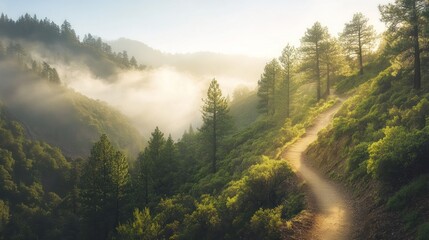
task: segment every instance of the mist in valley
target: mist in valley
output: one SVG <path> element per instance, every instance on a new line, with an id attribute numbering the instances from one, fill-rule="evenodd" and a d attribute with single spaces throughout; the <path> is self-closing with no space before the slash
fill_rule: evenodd
<path id="1" fill-rule="evenodd" d="M 112 81 L 96 77 L 83 67 L 79 68 L 72 64 L 62 66 L 53 64 L 58 69 L 61 79 L 69 87 L 89 97 L 101 100 L 116 108 L 130 118 L 136 127 L 147 138 L 157 125 L 164 132 L 171 135 L 176 139 L 181 137 L 184 132 L 191 125 L 197 129 L 201 124 L 201 107 L 210 81 L 214 78 L 218 80 L 224 94 L 232 100 L 234 91 L 237 87 L 255 89 L 258 78 L 248 79 L 226 76 L 218 76 L 198 75 L 177 70 L 175 67 L 167 66 L 140 71 L 136 70 L 130 70 L 119 72 Z"/>

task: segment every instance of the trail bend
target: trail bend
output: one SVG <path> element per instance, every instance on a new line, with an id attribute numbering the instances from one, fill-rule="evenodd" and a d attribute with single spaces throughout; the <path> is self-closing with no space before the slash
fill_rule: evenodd
<path id="1" fill-rule="evenodd" d="M 316 119 L 312 127 L 306 130 L 305 135 L 287 148 L 283 154 L 283 158 L 289 162 L 294 170 L 305 182 L 308 187 L 310 198 L 315 206 L 312 206 L 315 212 L 315 223 L 307 235 L 309 239 L 337 240 L 350 239 L 351 215 L 351 209 L 347 204 L 346 197 L 338 187 L 333 184 L 324 176 L 315 169 L 309 166 L 303 161 L 304 157 L 304 153 L 308 146 L 317 139 L 318 132 L 327 127 L 332 120 L 334 115 L 342 105 L 340 100 L 340 103 L 336 103 L 332 108 L 321 114 Z"/>

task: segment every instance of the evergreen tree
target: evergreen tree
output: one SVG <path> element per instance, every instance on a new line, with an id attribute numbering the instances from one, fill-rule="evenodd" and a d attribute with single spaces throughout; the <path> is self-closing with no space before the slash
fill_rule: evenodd
<path id="1" fill-rule="evenodd" d="M 364 73 L 363 64 L 363 58 L 364 54 L 368 52 L 372 46 L 376 36 L 373 26 L 368 23 L 369 19 L 365 17 L 362 13 L 355 13 L 353 19 L 348 23 L 346 23 L 343 31 L 341 35 L 341 40 L 345 48 L 350 55 L 356 55 L 359 62 L 359 71 L 361 75 Z"/>
<path id="2" fill-rule="evenodd" d="M 415 89 L 420 89 L 421 85 L 421 61 L 420 57 L 421 49 L 420 44 L 423 39 L 423 35 L 428 23 L 424 15 L 428 13 L 429 4 L 427 0 L 394 0 L 396 2 L 385 5 L 379 7 L 382 17 L 382 21 L 386 23 L 388 27 L 387 34 L 387 48 L 392 51 L 394 55 L 398 55 L 402 57 L 404 62 L 406 63 L 408 58 L 412 58 L 414 74 L 414 78 L 413 85 Z"/>
<path id="3" fill-rule="evenodd" d="M 203 125 L 201 131 L 207 143 L 210 148 L 210 158 L 212 166 L 212 171 L 214 174 L 217 170 L 217 161 L 218 147 L 223 137 L 228 133 L 231 128 L 231 119 L 228 114 L 229 110 L 227 99 L 223 96 L 217 80 L 213 79 L 210 84 L 207 94 L 207 98 L 203 100 L 204 102 L 202 115 L 203 121 Z"/>
<path id="4" fill-rule="evenodd" d="M 81 184 L 81 196 L 82 206 L 88 230 L 87 234 L 90 239 L 106 239 L 111 232 L 115 227 L 118 221 L 119 209 L 119 200 L 124 196 L 123 188 L 127 182 L 128 168 L 125 158 L 122 153 L 114 149 L 110 142 L 104 133 L 98 142 L 96 142 L 91 150 L 91 154 L 83 168 L 83 174 Z"/>
<path id="5" fill-rule="evenodd" d="M 286 117 L 290 117 L 290 98 L 291 92 L 290 87 L 293 75 L 293 70 L 297 57 L 297 55 L 296 48 L 288 44 L 287 44 L 285 48 L 283 49 L 282 54 L 279 59 L 282 64 L 283 69 L 285 74 L 284 73 L 285 78 L 283 82 L 284 92 L 285 97 L 286 95 Z"/>
<path id="6" fill-rule="evenodd" d="M 344 66 L 344 60 L 342 54 L 341 55 L 342 50 L 336 38 L 329 38 L 322 44 L 322 49 L 321 62 L 324 66 L 324 68 L 321 67 L 326 76 L 326 93 L 327 97 L 330 93 L 331 81 L 335 74 L 341 70 Z"/>
<path id="7" fill-rule="evenodd" d="M 261 113 L 265 113 L 269 115 L 274 115 L 276 106 L 277 97 L 277 93 L 278 89 L 276 87 L 279 81 L 278 80 L 281 76 L 281 70 L 278 60 L 274 59 L 265 65 L 264 72 L 261 76 L 261 78 L 258 82 L 258 90 L 257 95 L 258 93 L 259 99 L 258 108 Z"/>
<path id="8" fill-rule="evenodd" d="M 163 173 L 163 168 L 165 167 L 161 158 L 162 149 L 163 149 L 165 142 L 164 134 L 156 127 L 149 140 L 148 145 L 143 152 L 140 153 L 138 159 L 139 170 L 138 177 L 138 201 L 143 201 L 145 205 L 149 204 L 153 195 L 158 195 L 160 185 L 162 185 L 159 181 L 160 177 Z"/>
<path id="9" fill-rule="evenodd" d="M 161 150 L 161 163 L 159 167 L 160 171 L 159 176 L 159 194 L 163 196 L 171 196 L 174 191 L 174 187 L 177 183 L 177 171 L 178 167 L 175 143 L 170 134 Z"/>
<path id="10" fill-rule="evenodd" d="M 311 77 L 316 77 L 317 99 L 318 102 L 321 98 L 321 59 L 323 50 L 322 46 L 328 37 L 328 32 L 327 28 L 322 26 L 318 21 L 312 27 L 307 30 L 304 36 L 301 40 L 301 46 L 300 50 L 303 56 L 303 63 L 302 68 L 311 74 Z"/>
<path id="11" fill-rule="evenodd" d="M 129 168 L 127 159 L 123 153 L 117 150 L 113 159 L 112 178 L 114 190 L 115 209 L 115 226 L 119 225 L 119 221 L 122 214 L 122 208 L 126 193 L 126 188 L 129 181 Z"/>

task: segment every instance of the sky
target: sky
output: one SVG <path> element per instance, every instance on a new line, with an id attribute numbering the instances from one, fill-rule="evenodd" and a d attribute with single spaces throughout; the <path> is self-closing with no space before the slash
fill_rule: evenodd
<path id="1" fill-rule="evenodd" d="M 392 0 L 151 0 L 123 0 L 119 1 L 93 0 L 0 0 L 0 11 L 15 19 L 25 13 L 35 14 L 40 18 L 46 17 L 60 25 L 64 20 L 68 20 L 81 38 L 87 33 L 101 37 L 105 40 L 113 40 L 123 37 L 143 42 L 154 48 L 171 53 L 188 53 L 200 51 L 208 51 L 221 53 L 236 54 L 269 58 L 279 55 L 283 47 L 288 43 L 298 46 L 300 39 L 308 28 L 318 21 L 329 28 L 331 34 L 335 36 L 342 31 L 345 23 L 351 20 L 354 13 L 361 12 L 368 17 L 380 34 L 384 29 L 384 24 L 379 21 L 378 5 L 392 2 Z"/>

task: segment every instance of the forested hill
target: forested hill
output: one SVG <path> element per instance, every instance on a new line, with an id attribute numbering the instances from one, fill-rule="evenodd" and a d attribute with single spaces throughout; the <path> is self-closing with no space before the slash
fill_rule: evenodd
<path id="1" fill-rule="evenodd" d="M 201 127 L 191 127 L 176 141 L 156 126 L 144 148 L 139 136 L 124 117 L 104 104 L 72 91 L 64 85 L 55 68 L 39 56 L 33 58 L 32 41 L 46 46 L 36 51 L 40 56 L 47 48 L 51 59 L 58 59 L 66 64 L 76 55 L 70 54 L 75 47 L 79 56 L 86 56 L 94 75 L 104 72 L 103 68 L 113 69 L 108 75 L 125 66 L 113 59 L 129 59 L 110 52 L 107 46 L 89 36 L 81 43 L 66 21 L 61 28 L 45 19 L 41 21 L 27 15 L 15 22 L 1 16 L 3 36 L 0 46 L 0 98 L 4 104 L 0 110 L 0 239 L 255 239 L 311 239 L 317 225 L 319 199 L 313 198 L 311 187 L 301 180 L 283 157 L 284 150 L 300 139 L 315 122 L 320 113 L 327 111 L 324 119 L 339 107 L 339 111 L 328 128 L 319 132 L 318 139 L 307 151 L 307 161 L 323 174 L 344 187 L 344 198 L 355 211 L 335 213 L 352 216 L 344 235 L 350 239 L 427 239 L 429 235 L 429 51 L 429 6 L 426 0 L 396 0 L 392 3 L 380 6 L 380 12 L 388 30 L 379 38 L 367 18 L 362 12 L 352 15 L 339 36 L 332 35 L 327 27 L 318 21 L 306 28 L 299 48 L 286 43 L 282 53 L 265 64 L 255 91 L 242 92 L 232 107 L 216 77 L 212 79 L 201 102 Z M 51 146 L 59 146 L 65 154 L 71 146 L 75 152 L 87 154 L 81 158 L 66 158 L 59 149 Z M 56 36 L 52 52 L 40 30 Z M 99 47 L 88 55 L 78 49 L 90 49 L 90 41 Z M 340 109 L 338 93 L 341 99 L 348 98 Z M 137 152 L 136 156 L 124 153 L 124 149 Z M 309 131 L 307 136 L 316 137 L 316 133 Z M 235 127 L 233 117 L 240 120 Z"/>
<path id="2" fill-rule="evenodd" d="M 354 194 L 357 226 L 353 237 L 357 239 L 428 239 L 429 235 L 429 86 L 428 16 L 428 8 L 427 1 L 402 1 L 398 0 L 394 2 L 380 7 L 382 18 L 388 28 L 384 35 L 380 54 L 364 68 L 364 72 L 342 79 L 336 86 L 337 92 L 351 96 L 334 119 L 331 127 L 319 135 L 318 142 L 308 149 L 309 162 L 336 181 L 341 183 Z"/>
<path id="3" fill-rule="evenodd" d="M 113 77 L 122 69 L 144 69 L 145 66 L 139 65 L 134 57 L 130 57 L 126 51 L 122 51 L 117 53 L 112 51 L 112 48 L 99 37 L 95 37 L 90 34 L 85 35 L 82 40 L 76 34 L 70 23 L 66 21 L 60 26 L 46 18 L 42 19 L 26 14 L 20 17 L 15 21 L 2 13 L 0 17 L 0 38 L 7 40 L 12 40 L 22 45 L 29 51 L 39 53 L 41 57 L 51 59 L 51 61 L 69 63 L 75 61 L 81 62 L 88 67 L 94 76 L 106 79 Z"/>
<path id="4" fill-rule="evenodd" d="M 10 114 L 25 127 L 25 133 L 30 137 L 37 140 L 42 140 L 60 148 L 68 157 L 88 157 L 90 146 L 103 133 L 108 134 L 116 146 L 124 150 L 132 156 L 136 156 L 143 144 L 143 139 L 127 118 L 103 102 L 91 99 L 64 86 L 56 70 L 47 63 L 34 60 L 29 52 L 18 43 L 0 40 L 0 100 L 5 106 Z"/>

